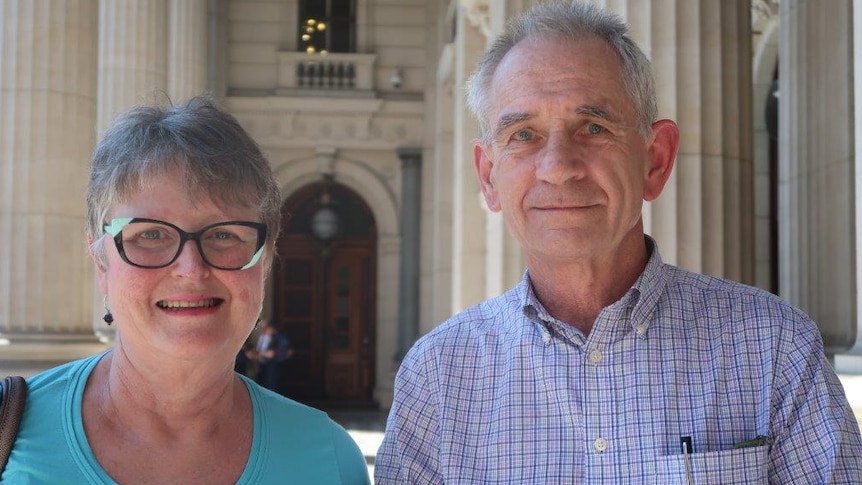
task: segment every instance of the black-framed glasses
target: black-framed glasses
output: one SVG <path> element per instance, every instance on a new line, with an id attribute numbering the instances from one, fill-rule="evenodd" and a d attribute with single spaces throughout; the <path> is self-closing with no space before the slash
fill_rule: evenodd
<path id="1" fill-rule="evenodd" d="M 245 221 L 233 221 L 221 222 L 209 225 L 196 232 L 189 233 L 170 223 L 154 219 L 140 218 L 114 218 L 103 229 L 112 236 L 118 251 L 123 260 L 130 265 L 142 268 L 160 268 L 168 266 L 177 259 L 187 241 L 193 240 L 204 262 L 212 267 L 223 270 L 244 270 L 252 267 L 260 260 L 266 240 L 267 227 L 264 223 Z"/>

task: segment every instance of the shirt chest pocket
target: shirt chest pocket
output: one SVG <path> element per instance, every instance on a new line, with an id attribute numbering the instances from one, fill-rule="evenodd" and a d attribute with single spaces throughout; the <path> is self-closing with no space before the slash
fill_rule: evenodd
<path id="1" fill-rule="evenodd" d="M 657 458 L 654 484 L 676 484 L 687 485 L 691 483 L 698 485 L 759 484 L 768 484 L 768 446 L 760 446 L 723 451 L 690 454 L 687 461 L 682 454 Z"/>

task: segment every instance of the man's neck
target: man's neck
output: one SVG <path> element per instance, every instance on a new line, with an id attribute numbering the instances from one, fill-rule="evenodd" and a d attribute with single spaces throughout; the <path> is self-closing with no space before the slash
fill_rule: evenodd
<path id="1" fill-rule="evenodd" d="M 642 273 L 648 261 L 648 253 L 643 234 L 631 235 L 615 250 L 589 261 L 573 261 L 565 263 L 545 264 L 539 261 L 528 262 L 530 277 L 536 297 L 553 317 L 582 331 L 587 336 L 602 309 L 623 297 Z"/>

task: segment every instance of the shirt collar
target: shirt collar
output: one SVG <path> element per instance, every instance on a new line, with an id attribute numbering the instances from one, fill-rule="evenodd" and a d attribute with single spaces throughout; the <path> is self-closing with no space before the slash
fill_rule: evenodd
<path id="1" fill-rule="evenodd" d="M 640 338 L 645 338 L 656 306 L 666 286 L 665 266 L 661 258 L 656 240 L 645 234 L 645 242 L 649 253 L 649 257 L 644 270 L 632 286 L 619 301 L 610 306 L 622 304 L 626 306 L 633 305 L 630 324 Z M 557 321 L 545 308 L 534 293 L 528 270 L 524 274 L 514 291 L 521 296 L 521 308 L 526 318 L 535 323 L 541 324 L 543 334 L 548 332 L 547 325 Z"/>

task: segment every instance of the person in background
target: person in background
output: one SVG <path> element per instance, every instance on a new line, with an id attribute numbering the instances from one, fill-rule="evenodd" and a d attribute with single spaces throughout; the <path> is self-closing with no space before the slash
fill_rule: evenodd
<path id="1" fill-rule="evenodd" d="M 257 383 L 277 393 L 282 393 L 281 382 L 285 364 L 293 355 L 294 351 L 288 338 L 284 333 L 280 331 L 269 320 L 262 320 L 261 332 L 254 350 L 249 353 L 249 357 L 256 360 L 258 364 Z"/>
<path id="2" fill-rule="evenodd" d="M 221 110 L 208 98 L 198 97 L 181 106 L 135 108 L 115 120 L 93 152 L 87 196 L 87 237 L 105 307 L 105 321 L 117 330 L 110 351 L 54 368 L 28 379 L 29 395 L 20 429 L 1 483 L 55 484 L 62 483 L 116 484 L 157 483 L 190 484 L 273 484 L 277 483 L 368 484 L 366 460 L 345 430 L 322 413 L 264 389 L 234 371 L 235 357 L 251 332 L 262 309 L 266 278 L 274 258 L 274 244 L 279 232 L 281 196 L 267 159 L 234 117 Z"/>
<path id="3" fill-rule="evenodd" d="M 524 254 L 528 271 L 512 290 L 460 313 L 419 339 L 403 360 L 395 381 L 394 399 L 375 466 L 376 483 L 588 484 L 749 483 L 859 484 L 862 479 L 862 439 L 842 387 L 825 355 L 817 327 L 805 314 L 767 292 L 730 281 L 697 274 L 663 263 L 655 240 L 644 234 L 641 205 L 658 197 L 670 175 L 680 141 L 676 123 L 658 118 L 651 66 L 618 18 L 595 6 L 576 2 L 539 3 L 510 25 L 490 46 L 468 84 L 468 102 L 480 123 L 480 137 L 474 144 L 474 165 L 488 209 L 501 212 Z"/>
<path id="4" fill-rule="evenodd" d="M 248 376 L 251 371 L 250 367 L 251 361 L 249 355 L 254 349 L 254 345 L 247 339 L 237 354 L 235 360 L 234 371 L 242 375 Z"/>

